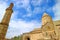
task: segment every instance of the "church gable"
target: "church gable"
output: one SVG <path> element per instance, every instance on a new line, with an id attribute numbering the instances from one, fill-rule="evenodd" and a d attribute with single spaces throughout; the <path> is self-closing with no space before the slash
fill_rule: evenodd
<path id="1" fill-rule="evenodd" d="M 60 36 L 60 29 L 59 31 L 60 27 L 60 21 L 56 22 L 53 22 L 52 18 L 47 14 L 45 12 L 42 18 L 42 27 L 34 30 L 30 32 L 29 33 L 30 39 L 26 38 L 29 40 L 59 40 L 58 35 L 60 38 L 59 34 Z M 26 37 L 26 36 L 25 35 L 25 37 Z M 25 39 L 24 38 L 24 40 L 25 40 Z"/>

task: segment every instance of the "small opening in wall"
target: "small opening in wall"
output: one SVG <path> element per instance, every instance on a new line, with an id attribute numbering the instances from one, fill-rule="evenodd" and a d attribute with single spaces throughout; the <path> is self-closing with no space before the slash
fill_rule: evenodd
<path id="1" fill-rule="evenodd" d="M 29 36 L 27 39 L 28 40 L 30 40 Z"/>

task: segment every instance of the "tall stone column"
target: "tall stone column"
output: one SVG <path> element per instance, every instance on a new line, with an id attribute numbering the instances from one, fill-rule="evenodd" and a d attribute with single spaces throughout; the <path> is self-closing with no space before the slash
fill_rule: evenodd
<path id="1" fill-rule="evenodd" d="M 7 8 L 4 16 L 0 24 L 0 40 L 5 40 L 6 33 L 8 28 L 9 23 L 13 10 L 12 11 L 13 5 L 13 4 L 12 2 L 8 8 Z"/>

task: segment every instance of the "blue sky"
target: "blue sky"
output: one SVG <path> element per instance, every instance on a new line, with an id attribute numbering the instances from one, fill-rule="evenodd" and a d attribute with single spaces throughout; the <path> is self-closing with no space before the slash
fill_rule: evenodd
<path id="1" fill-rule="evenodd" d="M 40 28 L 42 24 L 41 21 L 42 16 L 44 13 L 45 12 L 51 16 L 54 21 L 56 20 L 60 20 L 60 0 L 0 0 L 0 18 L 1 16 L 0 21 L 1 21 L 4 15 L 5 11 L 5 10 L 10 4 L 12 1 L 14 4 L 13 11 L 14 11 L 11 17 L 11 18 L 8 29 L 6 36 L 6 38 L 11 38 L 15 36 L 21 35 L 23 33 L 32 31 L 34 28 Z"/>

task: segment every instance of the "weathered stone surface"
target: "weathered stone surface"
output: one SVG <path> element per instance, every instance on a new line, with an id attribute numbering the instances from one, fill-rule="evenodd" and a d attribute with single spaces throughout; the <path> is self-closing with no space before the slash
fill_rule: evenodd
<path id="1" fill-rule="evenodd" d="M 13 4 L 12 2 L 8 8 L 7 8 L 4 16 L 0 24 L 0 40 L 6 40 L 5 37 L 9 24 L 9 22 L 11 17 L 12 11 L 13 13 L 12 7 L 13 9 Z"/>
<path id="2" fill-rule="evenodd" d="M 52 18 L 47 14 L 45 12 L 42 18 L 42 27 L 40 28 L 35 29 L 32 31 L 28 33 L 23 34 L 22 39 L 25 40 L 60 40 L 60 21 L 53 21 Z"/>

